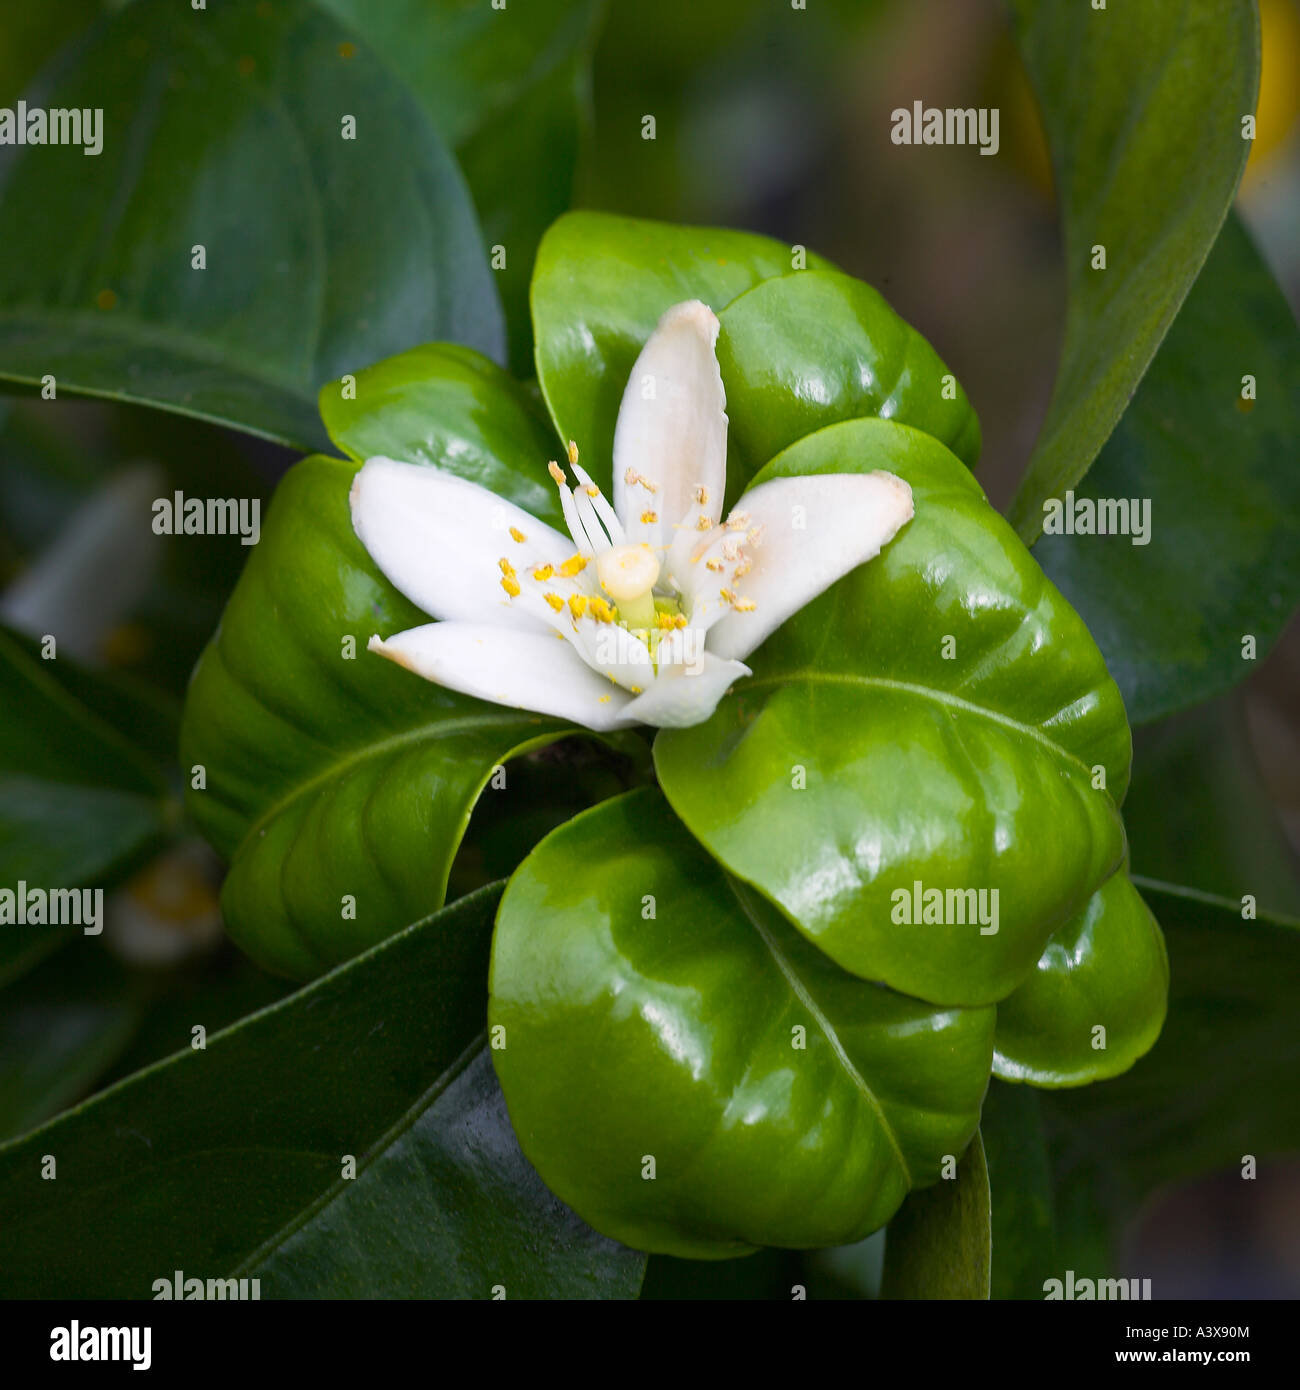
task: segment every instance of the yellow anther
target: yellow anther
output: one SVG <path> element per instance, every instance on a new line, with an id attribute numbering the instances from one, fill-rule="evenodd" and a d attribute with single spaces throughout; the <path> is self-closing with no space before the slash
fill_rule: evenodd
<path id="1" fill-rule="evenodd" d="M 516 579 L 506 576 L 500 581 L 501 586 L 510 597 L 517 597 L 520 593 L 520 587 Z"/>
<path id="2" fill-rule="evenodd" d="M 726 523 L 726 528 L 733 531 L 746 529 L 748 527 L 750 518 L 747 513 L 737 513 L 729 517 Z"/>
<path id="3" fill-rule="evenodd" d="M 641 514 L 640 521 L 645 524 L 655 524 L 658 520 L 658 516 L 656 512 L 652 510 L 647 510 Z"/>
<path id="4" fill-rule="evenodd" d="M 575 441 L 569 440 L 567 448 L 567 454 L 570 465 L 577 464 L 579 457 L 579 451 Z"/>
<path id="5" fill-rule="evenodd" d="M 498 560 L 499 567 L 503 575 L 510 578 L 515 578 L 515 570 L 507 558 L 503 557 Z"/>
<path id="6" fill-rule="evenodd" d="M 737 602 L 735 592 L 727 588 L 722 588 L 719 592 L 721 598 L 726 602 L 733 605 Z"/>
<path id="7" fill-rule="evenodd" d="M 544 596 L 546 601 L 554 611 L 558 612 L 562 611 L 565 606 L 565 601 L 560 595 L 548 592 Z"/>
<path id="8" fill-rule="evenodd" d="M 743 612 L 755 611 L 756 603 L 750 599 L 738 599 L 733 604 L 734 611 Z"/>
<path id="9" fill-rule="evenodd" d="M 513 526 L 509 528 L 509 532 L 513 540 L 518 543 L 523 543 L 526 539 L 525 533 Z"/>
<path id="10" fill-rule="evenodd" d="M 613 698 L 609 695 L 604 695 L 598 698 L 598 703 L 607 703 Z"/>
<path id="11" fill-rule="evenodd" d="M 571 578 L 582 572 L 588 563 L 587 558 L 579 554 L 575 554 L 560 565 L 559 572 L 563 577 Z"/>
<path id="12" fill-rule="evenodd" d="M 634 685 L 629 687 L 630 692 L 637 695 L 643 693 L 643 688 Z"/>
<path id="13" fill-rule="evenodd" d="M 594 484 L 589 484 L 583 486 L 583 490 L 589 497 L 596 497 L 600 496 L 600 489 Z"/>
<path id="14" fill-rule="evenodd" d="M 533 579 L 539 582 L 543 582 L 550 579 L 554 573 L 554 567 L 548 563 L 537 568 L 533 572 Z"/>
<path id="15" fill-rule="evenodd" d="M 747 559 L 737 566 L 733 573 L 733 578 L 739 579 L 743 577 L 751 571 L 752 567 L 752 562 Z"/>
<path id="16" fill-rule="evenodd" d="M 601 596 L 592 596 L 589 601 L 592 616 L 599 622 L 606 623 L 611 623 L 615 621 L 615 611 L 607 601 Z"/>
<path id="17" fill-rule="evenodd" d="M 747 536 L 747 541 L 751 544 L 757 545 L 761 540 L 764 533 L 764 525 L 758 525 L 750 530 Z"/>
<path id="18" fill-rule="evenodd" d="M 665 631 L 669 631 L 673 629 L 675 625 L 675 620 L 672 614 L 661 612 L 656 612 L 656 624 L 658 629 Z"/>
<path id="19" fill-rule="evenodd" d="M 568 604 L 569 608 L 574 618 L 579 619 L 585 615 L 588 604 L 588 598 L 584 595 L 576 594 L 569 597 Z"/>
<path id="20" fill-rule="evenodd" d="M 707 488 L 701 485 L 696 487 L 694 494 L 695 502 L 702 507 L 708 504 L 709 495 Z"/>
<path id="21" fill-rule="evenodd" d="M 722 561 L 715 558 L 712 558 L 706 561 L 706 568 L 715 573 L 720 573 L 724 571 L 725 567 Z"/>
<path id="22" fill-rule="evenodd" d="M 627 468 L 623 479 L 628 486 L 639 485 L 652 494 L 657 493 L 657 485 L 646 478 L 633 468 Z"/>
<path id="23" fill-rule="evenodd" d="M 702 532 L 711 530 L 713 526 L 712 520 L 706 515 L 701 515 L 698 519 L 696 525 L 696 529 Z"/>
<path id="24" fill-rule="evenodd" d="M 688 620 L 684 614 L 677 614 L 674 620 L 674 627 L 680 630 L 686 628 L 688 624 Z"/>
<path id="25" fill-rule="evenodd" d="M 550 475 L 557 484 L 561 486 L 566 485 L 566 478 L 564 472 L 556 462 L 553 460 L 548 463 L 548 470 Z"/>

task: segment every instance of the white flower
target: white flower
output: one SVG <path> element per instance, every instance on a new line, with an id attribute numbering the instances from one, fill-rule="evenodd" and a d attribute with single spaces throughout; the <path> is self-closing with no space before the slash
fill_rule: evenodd
<path id="1" fill-rule="evenodd" d="M 777 478 L 750 490 L 722 524 L 727 422 L 724 391 L 715 351 L 719 320 L 704 303 L 689 300 L 668 310 L 644 346 L 623 397 L 613 443 L 613 506 L 578 463 L 578 448 L 570 442 L 568 460 L 578 485 L 573 491 L 561 466 L 550 463 L 570 535 L 562 534 L 482 487 L 435 468 L 372 457 L 357 474 L 351 496 L 354 530 L 382 573 L 411 601 L 438 621 L 369 642 L 369 648 L 430 681 L 474 696 L 605 730 L 637 724 L 687 726 L 706 720 L 734 681 L 751 673 L 741 661 L 787 618 L 850 570 L 875 556 L 914 513 L 909 486 L 888 472 Z"/>

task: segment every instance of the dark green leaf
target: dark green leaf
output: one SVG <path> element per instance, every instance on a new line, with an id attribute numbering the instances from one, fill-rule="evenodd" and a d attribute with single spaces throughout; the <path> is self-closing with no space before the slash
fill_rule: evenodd
<path id="1" fill-rule="evenodd" d="M 1050 0 L 1011 0 L 1015 32 L 1039 100 L 1052 154 L 1064 232 L 1068 308 L 1065 337 L 1053 397 L 1024 481 L 1009 514 L 1027 544 L 1042 530 L 1044 501 L 1064 493 L 1082 478 L 1124 411 L 1198 272 L 1224 220 L 1250 149 L 1241 120 L 1255 111 L 1259 64 L 1258 17 L 1248 0 L 1186 0 L 1178 4 L 1112 5 L 1108 10 Z M 1095 247 L 1104 247 L 1106 269 L 1093 269 Z"/>
<path id="2" fill-rule="evenodd" d="M 644 1258 L 597 1240 L 556 1203 L 511 1147 L 505 1123 L 481 1087 L 482 1064 L 464 1076 L 464 1060 L 482 1026 L 489 932 L 500 889 L 490 887 L 421 923 L 299 993 L 207 1040 L 206 1050 L 188 1051 L 123 1082 L 27 1138 L 0 1149 L 0 1215 L 6 1246 L 0 1291 L 31 1297 L 152 1297 L 154 1282 L 180 1268 L 189 1277 L 218 1278 L 261 1269 L 262 1297 L 324 1295 L 342 1289 L 361 1297 L 441 1297 L 470 1292 L 487 1299 L 497 1283 L 513 1298 L 591 1292 L 631 1297 L 641 1277 Z M 416 1201 L 445 1218 L 426 1226 L 406 1220 Z M 421 1244 L 419 1260 L 400 1258 L 391 1247 L 396 1237 Z M 57 1182 L 41 1179 L 42 1154 L 58 1158 Z M 475 1220 L 461 1223 L 449 1213 L 474 1203 Z M 342 1178 L 345 1155 L 355 1156 L 357 1177 Z M 436 1190 L 436 1174 L 454 1180 L 460 1191 Z M 346 1233 L 346 1240 L 319 1240 L 330 1229 Z"/>
<path id="3" fill-rule="evenodd" d="M 1051 1169 L 1038 1096 L 1032 1087 L 1006 1085 L 993 1080 L 984 1101 L 980 1131 L 986 1157 L 990 1194 L 992 1237 L 991 1282 L 990 1293 L 993 1298 L 1041 1298 L 1043 1281 L 1056 1275 L 1054 1191 Z"/>
<path id="4" fill-rule="evenodd" d="M 1300 603 L 1300 471 L 1294 465 L 1295 440 L 1300 436 L 1300 333 L 1283 296 L 1236 218 L 1231 217 L 1126 413 L 1083 484 L 1075 490 L 1075 508 L 1094 509 L 1099 498 L 1150 507 L 1147 543 L 1138 545 L 1127 535 L 1043 535 L 1033 554 L 1085 618 L 1125 696 L 1130 719 L 1140 724 L 1206 700 L 1250 675 Z M 1242 397 L 1245 376 L 1253 378 L 1254 400 Z M 1246 637 L 1254 638 L 1254 654 L 1243 649 Z"/>
<path id="5" fill-rule="evenodd" d="M 141 0 L 109 20 L 49 89 L 47 107 L 103 109 L 103 152 L 90 158 L 77 146 L 25 148 L 9 172 L 0 205 L 0 378 L 29 387 L 52 373 L 63 391 L 149 403 L 307 447 L 322 441 L 314 398 L 323 381 L 425 340 L 446 338 L 502 355 L 501 310 L 463 178 L 426 115 L 366 51 L 341 52 L 345 31 L 304 0 L 286 0 L 272 7 L 241 0 L 198 13 L 165 0 Z M 356 139 L 343 139 L 345 117 L 356 120 Z M 191 268 L 197 246 L 205 249 L 206 269 Z"/>
<path id="6" fill-rule="evenodd" d="M 588 69 L 599 0 L 548 0 L 548 4 L 493 6 L 454 0 L 316 0 L 362 38 L 393 68 L 455 151 L 470 185 L 483 229 L 484 245 L 504 247 L 507 263 L 496 273 L 509 324 L 511 368 L 522 377 L 532 373 L 532 339 L 527 296 L 533 263 L 543 230 L 570 205 L 582 134 L 587 124 Z"/>

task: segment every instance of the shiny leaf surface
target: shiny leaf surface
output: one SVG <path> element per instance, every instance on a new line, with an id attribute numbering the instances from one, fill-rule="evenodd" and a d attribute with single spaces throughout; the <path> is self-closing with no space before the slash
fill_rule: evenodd
<path id="1" fill-rule="evenodd" d="M 646 789 L 604 803 L 550 834 L 515 873 L 503 899 L 493 946 L 489 1020 L 504 1032 L 493 1058 L 522 1147 L 549 1186 L 598 1229 L 642 1250 L 715 1259 L 758 1245 L 811 1246 L 857 1240 L 887 1221 L 910 1188 L 935 1182 L 944 1154 L 961 1154 L 975 1130 L 991 1057 L 992 1010 L 936 1009 L 848 975 L 800 937 L 756 894 L 728 878 L 677 823 L 658 792 Z"/>
<path id="2" fill-rule="evenodd" d="M 1065 923 L 1119 864 L 1124 839 L 1115 803 L 1127 780 L 1130 740 L 1119 695 L 1081 621 L 1058 594 L 958 460 L 932 438 L 889 421 L 854 421 L 825 429 L 780 455 L 758 478 L 886 468 L 912 486 L 916 515 L 885 551 L 790 619 L 752 657 L 753 678 L 739 683 L 707 723 L 658 735 L 655 761 L 666 795 L 691 830 L 728 869 L 780 905 L 807 936 L 848 970 L 937 1003 L 987 1003 L 1006 996 L 1030 974 L 1053 930 Z M 974 920 L 978 904 L 962 899 L 963 920 L 914 922 L 917 888 L 998 893 L 998 922 L 986 895 L 984 925 Z M 1105 769 L 1106 794 L 1092 769 Z"/>
<path id="3" fill-rule="evenodd" d="M 1051 1087 L 1078 1085 L 1120 1075 L 1152 1047 L 1165 1020 L 1169 976 L 1168 959 L 1161 929 L 1127 874 L 1121 871 L 1095 892 L 1083 912 L 1053 935 L 1030 978 L 998 1005 L 994 1071 L 1001 1079 Z"/>

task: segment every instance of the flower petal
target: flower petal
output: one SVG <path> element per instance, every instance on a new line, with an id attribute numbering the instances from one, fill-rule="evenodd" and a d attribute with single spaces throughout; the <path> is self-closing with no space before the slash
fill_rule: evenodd
<path id="1" fill-rule="evenodd" d="M 685 643 L 671 657 L 667 650 L 671 642 L 687 638 L 687 632 L 680 632 L 659 645 L 659 673 L 647 690 L 624 707 L 623 716 L 629 722 L 640 722 L 660 727 L 687 727 L 707 720 L 727 690 L 736 680 L 751 674 L 749 668 L 737 661 L 725 660 Z M 703 633 L 697 635 L 702 649 Z"/>
<path id="2" fill-rule="evenodd" d="M 690 513 L 697 487 L 706 488 L 715 521 L 720 513 L 725 481 L 727 419 L 725 395 L 715 351 L 719 323 L 711 309 L 694 299 L 672 307 L 664 314 L 636 360 L 621 402 L 613 443 L 614 505 L 630 543 L 668 544 L 673 538 L 673 527 Z M 642 521 L 642 515 L 655 517 L 655 521 Z M 643 478 L 654 490 L 635 481 Z"/>
<path id="3" fill-rule="evenodd" d="M 492 702 L 569 720 L 595 730 L 609 730 L 633 722 L 622 716 L 633 697 L 588 667 L 571 644 L 550 631 L 525 632 L 505 629 L 494 623 L 438 622 L 403 631 L 385 640 L 372 636 L 368 648 L 424 678 L 451 689 Z"/>
<path id="4" fill-rule="evenodd" d="M 549 563 L 558 566 L 573 552 L 572 540 L 486 489 L 439 469 L 377 457 L 369 460 L 356 474 L 351 492 L 353 526 L 364 547 L 392 585 L 425 612 L 436 618 L 531 628 L 537 623 L 527 612 L 513 606 L 502 586 L 502 557 L 518 570 Z"/>
<path id="5" fill-rule="evenodd" d="M 755 604 L 752 611 L 733 611 L 719 620 L 710 632 L 709 649 L 721 657 L 744 658 L 790 616 L 855 567 L 874 557 L 914 514 L 910 486 L 887 471 L 866 474 L 827 474 L 773 479 L 747 492 L 737 504 L 737 513 L 747 513 L 750 521 L 745 546 L 752 567 L 735 584 L 742 598 Z"/>

